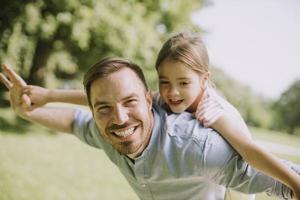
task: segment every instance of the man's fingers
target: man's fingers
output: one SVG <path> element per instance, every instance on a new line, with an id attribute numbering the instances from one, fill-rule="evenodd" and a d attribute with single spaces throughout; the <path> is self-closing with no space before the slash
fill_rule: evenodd
<path id="1" fill-rule="evenodd" d="M 31 91 L 30 86 L 28 85 L 22 88 L 22 92 L 25 94 L 30 95 Z"/>
<path id="2" fill-rule="evenodd" d="M 25 86 L 27 85 L 25 81 L 11 68 L 4 64 L 2 66 L 3 71 L 9 78 L 13 84 L 17 84 L 21 86 Z"/>
<path id="3" fill-rule="evenodd" d="M 7 89 L 11 90 L 10 89 L 12 86 L 12 84 L 7 78 L 4 74 L 0 73 L 0 80 L 7 88 Z"/>
<path id="4" fill-rule="evenodd" d="M 23 102 L 24 102 L 27 109 L 30 109 L 31 105 L 31 101 L 29 97 L 27 96 L 29 95 L 23 94 L 22 97 Z"/>

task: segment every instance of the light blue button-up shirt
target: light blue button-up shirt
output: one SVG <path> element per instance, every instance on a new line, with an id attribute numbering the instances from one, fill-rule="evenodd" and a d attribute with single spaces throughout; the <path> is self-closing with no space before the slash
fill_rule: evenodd
<path id="1" fill-rule="evenodd" d="M 134 162 L 127 157 L 118 153 L 101 135 L 98 130 L 90 112 L 77 110 L 73 124 L 73 132 L 79 139 L 88 144 L 97 148 L 103 149 L 110 159 L 119 169 L 140 199 L 150 200 L 197 200 L 220 200 L 224 199 L 226 186 L 245 193 L 255 193 L 264 192 L 283 198 L 290 198 L 291 191 L 285 186 L 271 178 L 266 176 L 255 170 L 245 163 L 233 148 L 217 133 L 214 130 L 202 127 L 194 117 L 189 113 L 174 114 L 168 115 L 161 107 L 153 105 L 154 122 L 154 126 L 149 144 L 141 155 L 136 158 Z M 300 171 L 300 165 L 288 164 L 296 171 Z"/>

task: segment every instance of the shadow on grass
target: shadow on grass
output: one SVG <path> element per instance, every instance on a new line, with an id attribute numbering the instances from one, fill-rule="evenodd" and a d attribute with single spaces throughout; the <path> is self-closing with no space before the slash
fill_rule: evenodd
<path id="1" fill-rule="evenodd" d="M 30 125 L 30 123 L 18 117 L 14 120 L 7 120 L 5 117 L 1 116 L 0 119 L 0 133 L 10 132 L 11 133 L 22 134 L 26 133 L 29 129 Z"/>

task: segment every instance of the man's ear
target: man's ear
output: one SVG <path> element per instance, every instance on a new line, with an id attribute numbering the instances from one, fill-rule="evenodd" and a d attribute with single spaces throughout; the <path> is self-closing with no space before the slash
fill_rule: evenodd
<path id="1" fill-rule="evenodd" d="M 146 93 L 146 100 L 151 109 L 152 109 L 152 100 L 153 102 L 152 98 L 152 94 L 150 90 L 149 89 Z"/>

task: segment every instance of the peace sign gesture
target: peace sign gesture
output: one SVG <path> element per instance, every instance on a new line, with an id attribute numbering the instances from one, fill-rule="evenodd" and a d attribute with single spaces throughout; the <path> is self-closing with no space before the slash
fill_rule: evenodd
<path id="1" fill-rule="evenodd" d="M 28 95 L 24 94 L 23 92 L 23 88 L 27 86 L 26 82 L 11 68 L 4 64 L 2 66 L 3 73 L 0 73 L 0 80 L 8 89 L 10 93 L 10 100 L 11 106 L 16 113 L 22 117 L 25 118 L 30 110 L 32 110 L 31 105 L 31 101 Z"/>

